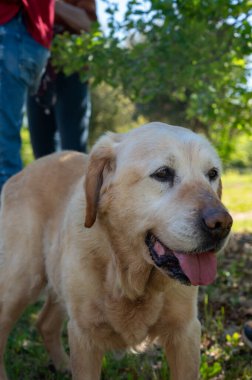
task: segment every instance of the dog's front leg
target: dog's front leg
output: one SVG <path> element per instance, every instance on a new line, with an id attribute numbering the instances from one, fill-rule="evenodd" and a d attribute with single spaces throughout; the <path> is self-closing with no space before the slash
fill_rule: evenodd
<path id="1" fill-rule="evenodd" d="M 68 335 L 70 350 L 70 358 L 72 377 L 73 380 L 100 380 L 101 369 L 102 363 L 103 351 L 98 348 L 93 346 L 85 336 L 85 334 L 80 334 L 73 326 L 70 321 L 68 324 Z"/>
<path id="2" fill-rule="evenodd" d="M 196 319 L 189 322 L 186 326 L 180 327 L 181 328 L 176 327 L 163 342 L 163 346 L 165 350 L 170 369 L 171 375 L 171 380 L 197 380 L 199 377 L 200 355 L 200 348 L 201 326 L 199 321 Z"/>

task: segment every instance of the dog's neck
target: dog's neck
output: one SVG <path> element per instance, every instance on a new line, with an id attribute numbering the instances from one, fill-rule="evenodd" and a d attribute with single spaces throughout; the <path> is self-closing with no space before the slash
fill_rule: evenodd
<path id="1" fill-rule="evenodd" d="M 131 235 L 127 236 L 127 233 L 120 233 L 117 229 L 115 225 L 110 225 L 110 221 L 106 218 L 104 218 L 99 215 L 93 228 L 98 228 L 99 231 L 106 231 L 103 236 L 106 241 L 107 252 L 109 252 L 107 256 L 106 283 L 106 287 L 114 298 L 125 297 L 132 301 L 137 300 L 147 294 L 153 293 L 159 293 L 165 291 L 166 287 L 172 286 L 173 280 L 163 274 L 153 265 L 144 259 L 144 250 L 146 249 L 144 239 L 142 245 L 139 245 L 139 236 L 136 242 L 133 241 Z M 139 252 L 142 248 L 143 252 Z"/>
<path id="2" fill-rule="evenodd" d="M 117 298 L 120 297 L 126 297 L 133 301 L 143 297 L 146 293 L 163 292 L 169 282 L 169 278 L 166 278 L 161 272 L 152 265 L 146 262 L 140 254 L 136 255 L 133 249 L 128 250 L 125 246 L 125 244 L 121 244 L 117 241 L 113 241 L 112 248 L 112 256 L 108 266 L 107 277 L 107 284 L 110 289 L 113 289 L 113 296 Z M 125 254 L 121 254 L 123 248 Z M 125 262 L 125 258 L 127 258 L 127 262 Z"/>

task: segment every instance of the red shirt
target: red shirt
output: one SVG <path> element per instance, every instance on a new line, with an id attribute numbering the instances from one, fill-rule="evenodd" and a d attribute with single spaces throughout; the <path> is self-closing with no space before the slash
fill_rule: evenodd
<path id="1" fill-rule="evenodd" d="M 0 26 L 10 21 L 23 7 L 24 20 L 28 31 L 36 41 L 45 47 L 49 49 L 53 34 L 54 12 L 54 0 L 0 0 Z"/>

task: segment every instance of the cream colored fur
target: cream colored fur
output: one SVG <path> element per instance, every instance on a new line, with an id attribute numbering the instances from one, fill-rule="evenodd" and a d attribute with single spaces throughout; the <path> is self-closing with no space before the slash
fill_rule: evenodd
<path id="1" fill-rule="evenodd" d="M 27 305 L 37 299 L 42 289 L 46 288 L 48 297 L 37 323 L 48 351 L 57 369 L 71 368 L 73 380 L 96 380 L 100 379 L 101 361 L 104 351 L 135 347 L 146 339 L 149 343 L 157 339 L 166 352 L 173 380 L 197 380 L 200 355 L 200 324 L 197 318 L 197 287 L 184 285 L 164 274 L 154 265 L 145 242 L 146 232 L 152 229 L 170 249 L 190 251 L 196 248 L 201 235 L 195 224 L 195 212 L 204 202 L 202 194 L 210 194 L 206 201 L 220 203 L 217 193 L 220 186 L 219 180 L 211 185 L 205 173 L 212 167 L 220 168 L 220 162 L 214 150 L 205 139 L 183 128 L 170 126 L 160 123 L 152 123 L 123 135 L 109 133 L 100 139 L 89 156 L 72 152 L 58 153 L 36 161 L 8 181 L 2 193 L 0 227 L 0 353 L 1 357 L 0 380 L 7 380 L 3 362 L 3 355 L 9 332 Z M 149 176 L 162 165 L 172 165 L 178 174 L 175 185 L 171 188 L 166 184 L 157 181 Z M 67 317 L 71 362 L 61 347 L 60 337 L 62 322 Z"/>

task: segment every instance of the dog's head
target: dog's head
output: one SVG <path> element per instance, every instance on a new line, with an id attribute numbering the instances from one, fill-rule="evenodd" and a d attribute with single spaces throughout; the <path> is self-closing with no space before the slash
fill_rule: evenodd
<path id="1" fill-rule="evenodd" d="M 151 123 L 123 135 L 109 134 L 101 138 L 91 151 L 85 185 L 87 204 L 85 220 L 85 227 L 92 227 L 97 217 L 110 228 L 114 240 L 118 239 L 126 248 L 131 247 L 135 255 L 141 255 L 149 264 L 154 265 L 167 275 L 189 285 L 206 285 L 214 280 L 216 273 L 216 253 L 225 245 L 232 225 L 232 218 L 221 202 L 221 167 L 219 159 L 214 149 L 206 139 L 184 128 L 171 126 L 161 123 Z"/>

